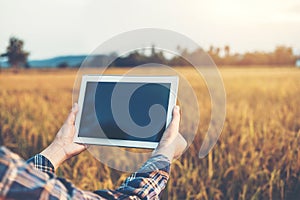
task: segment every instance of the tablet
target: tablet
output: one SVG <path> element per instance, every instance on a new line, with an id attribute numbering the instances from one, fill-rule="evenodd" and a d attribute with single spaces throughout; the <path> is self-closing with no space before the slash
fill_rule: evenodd
<path id="1" fill-rule="evenodd" d="M 172 111 L 176 103 L 178 84 L 178 76 L 139 76 L 83 75 L 81 83 L 78 102 L 79 106 L 79 110 L 76 117 L 75 124 L 76 131 L 74 141 L 79 143 L 114 146 L 142 148 L 156 148 L 165 130 L 172 118 Z"/>

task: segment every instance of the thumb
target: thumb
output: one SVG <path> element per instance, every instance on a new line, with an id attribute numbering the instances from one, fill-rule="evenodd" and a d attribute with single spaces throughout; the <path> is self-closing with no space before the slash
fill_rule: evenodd
<path id="1" fill-rule="evenodd" d="M 175 106 L 173 110 L 172 120 L 167 129 L 168 131 L 169 132 L 174 133 L 178 133 L 179 129 L 180 117 L 180 113 L 179 109 L 180 110 L 179 106 Z"/>
<path id="2" fill-rule="evenodd" d="M 161 139 L 161 142 L 164 143 L 164 141 L 169 141 L 166 143 L 172 143 L 173 139 L 174 141 L 176 137 L 177 137 L 179 128 L 180 117 L 179 106 L 175 106 L 173 110 L 172 121 L 170 123 L 168 127 L 164 133 Z"/>
<path id="3" fill-rule="evenodd" d="M 66 119 L 67 124 L 73 125 L 75 122 L 75 117 L 78 111 L 79 110 L 78 105 L 79 104 L 75 103 L 74 104 L 69 115 L 68 114 L 67 121 Z"/>

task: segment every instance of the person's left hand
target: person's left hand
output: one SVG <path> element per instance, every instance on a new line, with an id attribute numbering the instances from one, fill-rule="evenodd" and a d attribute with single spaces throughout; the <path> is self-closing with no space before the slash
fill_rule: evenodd
<path id="1" fill-rule="evenodd" d="M 66 120 L 61 128 L 58 132 L 53 142 L 44 150 L 40 153 L 40 154 L 44 156 L 49 160 L 50 160 L 56 170 L 62 162 L 63 163 L 66 160 L 80 153 L 85 150 L 87 146 L 82 144 L 74 143 L 73 140 L 75 132 L 75 128 L 74 124 L 75 122 L 75 118 L 79 108 L 77 103 L 75 103 L 71 111 Z"/>

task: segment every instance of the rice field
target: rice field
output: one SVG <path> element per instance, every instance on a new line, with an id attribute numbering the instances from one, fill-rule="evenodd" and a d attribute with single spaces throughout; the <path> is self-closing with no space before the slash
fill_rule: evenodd
<path id="1" fill-rule="evenodd" d="M 249 68 L 235 67 L 220 68 L 227 96 L 226 111 L 226 119 L 222 133 L 216 145 L 209 155 L 202 159 L 197 156 L 210 119 L 210 102 L 205 85 L 195 77 L 192 68 L 179 68 L 180 73 L 185 74 L 191 83 L 198 98 L 201 112 L 201 119 L 194 142 L 179 160 L 174 161 L 171 168 L 171 177 L 161 199 L 231 199 L 251 200 L 268 199 L 300 199 L 300 70 L 292 67 L 272 68 L 261 67 L 257 66 Z M 71 69 L 57 70 L 20 70 L 17 74 L 10 70 L 0 70 L 0 143 L 27 159 L 45 148 L 52 140 L 65 119 L 72 105 L 72 92 L 76 71 Z M 69 160 L 61 166 L 57 172 L 57 176 L 63 176 L 73 181 L 75 185 L 82 189 L 93 190 L 107 188 L 112 189 L 117 187 L 129 174 L 115 170 L 101 163 L 87 151 Z M 189 119 L 182 119 L 181 127 L 183 134 L 195 128 L 183 123 Z M 109 74 L 122 73 L 125 69 L 110 69 Z M 182 112 L 189 111 L 183 105 Z"/>

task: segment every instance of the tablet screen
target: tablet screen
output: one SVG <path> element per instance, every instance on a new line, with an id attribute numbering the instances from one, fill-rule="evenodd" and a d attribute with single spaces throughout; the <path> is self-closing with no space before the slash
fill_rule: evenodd
<path id="1" fill-rule="evenodd" d="M 168 111 L 169 98 L 171 83 L 155 83 L 121 82 L 87 82 L 86 87 L 79 130 L 79 137 L 99 138 L 118 139 L 125 140 L 146 141 L 159 142 L 166 127 L 166 116 L 157 116 L 154 118 L 160 118 L 160 123 L 156 123 L 155 132 L 151 133 L 151 137 L 145 137 L 143 132 L 140 132 L 128 123 L 127 127 L 120 128 L 116 118 L 115 112 L 121 116 L 130 118 L 137 126 L 144 127 L 151 123 L 151 119 L 149 115 L 149 111 L 152 106 L 157 104 L 163 107 L 166 114 Z M 117 96 L 114 96 L 114 90 L 117 84 Z M 130 94 L 130 98 L 126 101 L 129 91 L 135 91 Z M 113 110 L 115 104 L 116 109 Z"/>

